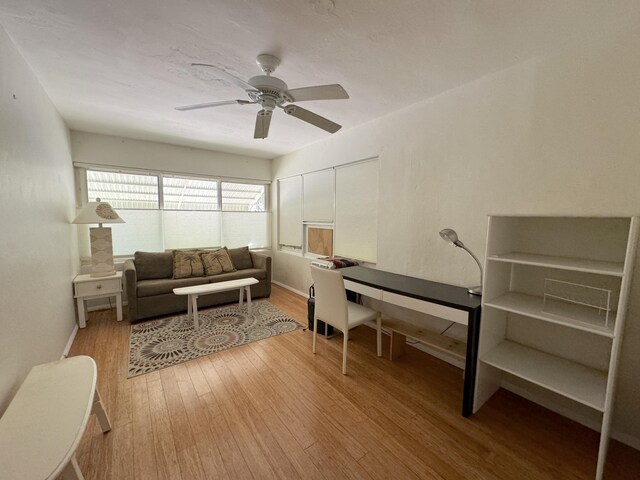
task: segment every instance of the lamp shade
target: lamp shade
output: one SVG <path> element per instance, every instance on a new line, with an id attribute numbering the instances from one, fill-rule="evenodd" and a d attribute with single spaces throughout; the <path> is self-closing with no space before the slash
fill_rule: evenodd
<path id="1" fill-rule="evenodd" d="M 77 224 L 92 224 L 115 223 L 124 223 L 124 221 L 112 207 L 109 203 L 101 201 L 100 197 L 95 199 L 97 200 L 86 204 L 78 214 L 72 223 Z"/>
<path id="2" fill-rule="evenodd" d="M 454 230 L 447 228 L 440 231 L 439 234 L 442 238 L 450 244 L 455 245 L 459 240 L 457 234 Z"/>

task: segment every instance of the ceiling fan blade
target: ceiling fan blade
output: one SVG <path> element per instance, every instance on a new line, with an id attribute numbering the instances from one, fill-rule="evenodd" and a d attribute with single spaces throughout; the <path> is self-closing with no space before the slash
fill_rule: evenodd
<path id="1" fill-rule="evenodd" d="M 213 71 L 214 71 L 217 76 L 224 78 L 234 84 L 246 91 L 255 91 L 254 87 L 245 81 L 226 71 L 220 68 L 213 65 L 198 63 L 191 63 L 192 67 L 204 67 Z"/>
<path id="2" fill-rule="evenodd" d="M 342 126 L 329 120 L 321 116 L 295 105 L 289 105 L 283 108 L 286 113 L 331 133 L 337 132 Z"/>
<path id="3" fill-rule="evenodd" d="M 267 138 L 269 130 L 272 115 L 272 111 L 262 109 L 257 114 L 254 134 L 254 138 L 258 139 L 260 138 L 262 139 Z"/>
<path id="4" fill-rule="evenodd" d="M 224 101 L 204 103 L 184 106 L 176 107 L 175 106 L 175 110 L 181 111 L 185 111 L 205 108 L 236 104 L 244 105 L 249 104 L 255 103 L 245 100 L 230 100 L 228 101 Z"/>
<path id="5" fill-rule="evenodd" d="M 289 96 L 293 102 L 315 100 L 347 99 L 349 98 L 349 96 L 342 86 L 338 84 L 332 84 L 330 85 L 326 85 L 306 87 L 289 90 L 285 94 Z"/>

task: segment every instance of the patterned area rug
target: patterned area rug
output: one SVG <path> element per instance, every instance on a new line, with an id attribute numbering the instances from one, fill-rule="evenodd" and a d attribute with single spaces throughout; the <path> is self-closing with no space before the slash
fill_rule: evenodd
<path id="1" fill-rule="evenodd" d="M 246 316 L 246 303 L 241 310 L 235 305 L 199 310 L 199 329 L 195 331 L 192 321 L 188 320 L 186 314 L 143 322 L 131 326 L 128 376 L 129 378 L 174 365 L 223 350 L 302 328 L 302 325 L 265 300 L 252 301 L 252 318 Z"/>

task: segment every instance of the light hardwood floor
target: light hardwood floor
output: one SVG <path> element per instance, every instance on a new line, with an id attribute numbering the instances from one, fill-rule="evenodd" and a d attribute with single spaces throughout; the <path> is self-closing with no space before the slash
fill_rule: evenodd
<path id="1" fill-rule="evenodd" d="M 115 321 L 115 309 L 90 313 L 86 328 L 78 331 L 70 355 L 89 354 L 98 363 L 98 386 L 113 425 L 112 431 L 103 435 L 93 417 L 76 454 L 86 479 L 345 479 L 590 479 L 595 474 L 598 434 L 501 389 L 472 419 L 461 417 L 462 371 L 411 347 L 406 356 L 393 362 L 375 356 L 375 331 L 363 325 L 351 333 L 347 377 L 341 374 L 342 337 L 327 340 L 319 337 L 317 355 L 311 353 L 311 332 L 301 330 L 259 341 L 135 378 L 127 379 L 129 323 Z M 639 479 L 640 452 L 613 441 L 610 448 L 605 479 Z M 274 285 L 270 301 L 306 326 L 306 299 Z M 388 337 L 383 338 L 384 355 L 388 355 Z"/>

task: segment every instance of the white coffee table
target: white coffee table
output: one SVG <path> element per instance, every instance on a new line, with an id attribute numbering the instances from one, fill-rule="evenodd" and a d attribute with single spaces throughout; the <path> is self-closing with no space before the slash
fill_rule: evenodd
<path id="1" fill-rule="evenodd" d="M 227 291 L 239 289 L 239 307 L 242 308 L 244 292 L 246 291 L 247 305 L 247 315 L 252 316 L 251 303 L 251 297 L 250 286 L 259 283 L 258 279 L 252 278 L 240 279 L 186 287 L 182 287 L 173 289 L 174 294 L 179 295 L 188 295 L 188 308 L 187 319 L 193 318 L 194 327 L 198 330 L 199 326 L 197 304 L 197 298 L 201 295 Z"/>

